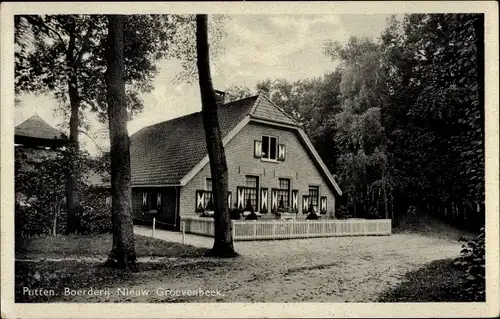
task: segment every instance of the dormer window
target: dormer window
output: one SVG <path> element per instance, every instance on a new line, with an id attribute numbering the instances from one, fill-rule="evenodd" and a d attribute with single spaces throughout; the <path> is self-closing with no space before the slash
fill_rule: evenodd
<path id="1" fill-rule="evenodd" d="M 275 160 L 277 160 L 277 137 L 267 136 L 262 136 L 262 159 Z"/>

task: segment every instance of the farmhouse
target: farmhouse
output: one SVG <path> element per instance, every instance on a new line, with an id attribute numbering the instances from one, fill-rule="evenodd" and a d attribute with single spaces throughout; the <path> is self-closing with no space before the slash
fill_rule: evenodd
<path id="1" fill-rule="evenodd" d="M 299 124 L 263 95 L 255 96 L 224 104 L 224 93 L 217 91 L 219 102 L 218 113 L 228 167 L 229 193 L 228 200 L 231 208 L 243 210 L 250 208 L 263 218 L 276 218 L 276 213 L 286 211 L 304 219 L 312 208 L 322 218 L 334 218 L 336 199 L 342 192 Z M 212 197 L 211 175 L 201 114 L 198 112 L 143 128 L 131 136 L 131 161 L 133 212 L 136 219 L 149 220 L 153 218 L 173 229 L 179 229 L 180 218 L 197 216 L 210 205 Z"/>

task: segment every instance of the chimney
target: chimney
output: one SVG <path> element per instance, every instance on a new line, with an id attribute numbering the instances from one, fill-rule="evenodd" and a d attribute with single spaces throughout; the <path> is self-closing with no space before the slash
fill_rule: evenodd
<path id="1" fill-rule="evenodd" d="M 217 105 L 221 105 L 225 104 L 226 93 L 222 91 L 218 90 L 214 90 L 215 92 Z"/>

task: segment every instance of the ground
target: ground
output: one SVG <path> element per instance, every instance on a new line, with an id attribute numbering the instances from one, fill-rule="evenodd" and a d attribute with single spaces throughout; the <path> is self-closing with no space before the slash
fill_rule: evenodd
<path id="1" fill-rule="evenodd" d="M 449 300 L 448 292 L 459 285 L 459 271 L 451 268 L 451 260 L 459 255 L 461 246 L 457 240 L 407 234 L 396 234 L 391 236 L 345 237 L 267 241 L 235 242 L 235 248 L 242 255 L 238 258 L 219 260 L 202 256 L 206 250 L 203 246 L 210 247 L 212 239 L 190 235 L 186 236 L 186 243 L 195 243 L 202 248 L 136 235 L 136 245 L 140 263 L 139 272 L 126 274 L 100 267 L 111 244 L 111 236 L 39 238 L 25 241 L 17 250 L 16 261 L 16 302 L 42 301 L 99 302 L 210 302 L 218 301 L 231 302 L 295 302 L 300 301 L 323 302 L 423 301 L 440 301 Z M 83 290 L 88 288 L 99 289 L 109 288 L 110 296 L 64 296 L 64 287 Z M 184 291 L 214 289 L 215 296 L 164 295 L 165 289 Z M 54 289 L 54 296 L 47 297 L 23 295 L 23 287 Z M 125 295 L 123 288 L 147 291 L 147 296 Z M 137 233 L 149 234 L 148 230 L 135 229 Z M 49 259 L 63 255 L 65 260 Z M 174 241 L 180 241 L 181 236 L 176 233 Z M 157 230 L 156 237 L 161 237 L 162 232 Z M 425 290 L 429 285 L 434 286 L 430 291 Z M 79 249 L 72 249 L 77 242 Z M 430 271 L 425 269 L 437 269 L 441 271 Z M 120 296 L 118 288 L 122 288 Z"/>

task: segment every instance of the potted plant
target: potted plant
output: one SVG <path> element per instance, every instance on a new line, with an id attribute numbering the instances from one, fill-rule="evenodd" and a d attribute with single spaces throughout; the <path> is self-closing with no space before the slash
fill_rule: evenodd
<path id="1" fill-rule="evenodd" d="M 308 216 L 307 214 L 306 220 L 317 220 L 319 219 L 318 216 L 314 210 L 314 209 L 313 205 L 309 205 L 308 212 Z"/>
<path id="2" fill-rule="evenodd" d="M 250 198 L 248 198 L 247 201 L 246 206 L 244 210 L 244 212 L 249 212 L 245 219 L 246 220 L 257 220 L 258 218 L 257 214 L 256 214 L 252 205 L 251 204 Z"/>
<path id="3" fill-rule="evenodd" d="M 229 210 L 230 215 L 230 219 L 234 220 L 238 220 L 241 219 L 242 210 L 240 208 L 239 210 L 236 203 L 235 203 L 233 208 Z"/>

